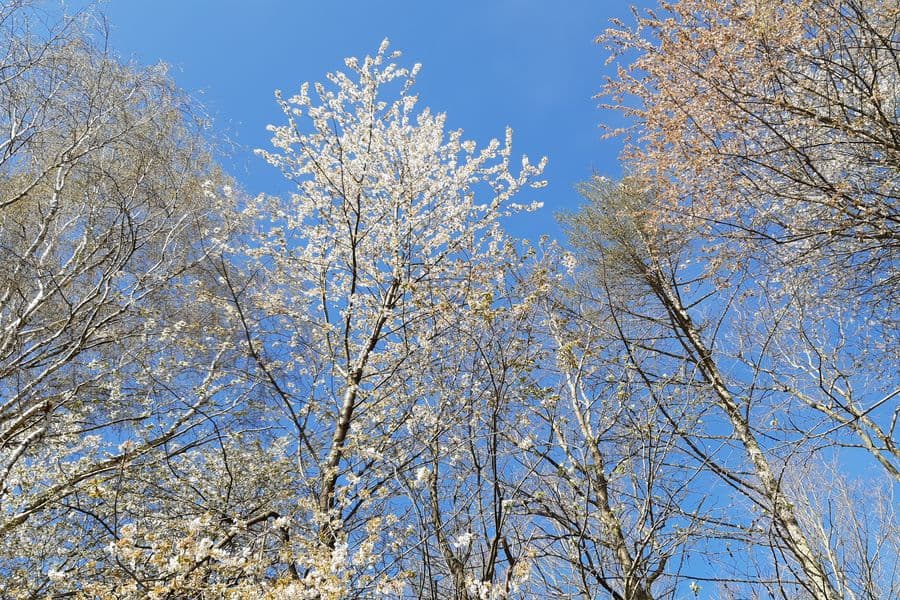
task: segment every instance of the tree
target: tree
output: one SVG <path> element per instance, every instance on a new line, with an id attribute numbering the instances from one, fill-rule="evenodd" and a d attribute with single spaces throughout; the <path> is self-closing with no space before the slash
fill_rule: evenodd
<path id="1" fill-rule="evenodd" d="M 531 438 L 530 408 L 542 394 L 536 367 L 544 351 L 537 335 L 534 305 L 541 292 L 534 289 L 532 277 L 509 270 L 502 285 L 495 281 L 484 286 L 492 291 L 470 306 L 462 306 L 447 315 L 446 327 L 428 351 L 432 356 L 421 379 L 430 384 L 407 427 L 419 465 L 409 476 L 409 500 L 419 524 L 405 566 L 412 575 L 410 596 L 460 599 L 528 597 L 531 586 L 528 578 L 543 549 L 526 499 L 537 461 L 524 441 Z"/>
<path id="2" fill-rule="evenodd" d="M 445 116 L 418 109 L 412 89 L 419 67 L 399 68 L 385 41 L 373 57 L 345 60 L 348 71 L 328 74 L 328 84 L 302 85 L 298 94 L 289 98 L 277 94 L 288 123 L 272 127 L 274 150 L 259 153 L 297 185 L 297 191 L 286 199 L 260 197 L 247 211 L 259 224 L 259 237 L 246 254 L 260 265 L 256 286 L 232 285 L 232 300 L 244 323 L 247 345 L 282 412 L 278 418 L 296 465 L 288 564 L 298 574 L 293 585 L 320 595 L 365 593 L 402 584 L 409 578 L 399 568 L 403 545 L 436 535 L 457 597 L 467 597 L 467 577 L 448 553 L 445 541 L 458 532 L 434 513 L 428 516 L 432 533 L 411 533 L 407 483 L 414 468 L 433 468 L 432 477 L 441 477 L 434 465 L 450 452 L 439 435 L 424 447 L 410 439 L 407 430 L 428 410 L 464 414 L 465 396 L 445 387 L 452 375 L 435 368 L 454 339 L 460 352 L 477 352 L 470 323 L 499 300 L 505 274 L 520 261 L 499 225 L 501 216 L 523 209 L 511 200 L 544 169 L 523 157 L 519 174 L 510 171 L 511 131 L 503 144 L 494 139 L 480 151 L 458 131 L 445 132 Z M 478 373 L 494 368 L 475 355 L 462 361 Z M 481 414 L 487 407 L 469 404 L 474 422 L 489 423 Z M 502 411 L 502 397 L 488 402 Z"/>
<path id="3" fill-rule="evenodd" d="M 763 529 L 771 537 L 776 560 L 791 576 L 777 575 L 782 587 L 817 598 L 838 598 L 830 573 L 796 515 L 796 501 L 782 481 L 791 466 L 766 443 L 768 436 L 753 414 L 768 410 L 766 394 L 758 394 L 756 388 L 766 377 L 759 369 L 745 372 L 733 366 L 731 344 L 734 329 L 728 322 L 731 301 L 712 301 L 719 292 L 689 268 L 691 243 L 686 230 L 669 227 L 663 230 L 649 219 L 643 207 L 653 203 L 645 198 L 640 186 L 598 180 L 586 190 L 591 201 L 572 221 L 571 238 L 581 250 L 591 273 L 610 298 L 612 318 L 618 321 L 624 316 L 637 315 L 657 331 L 637 338 L 620 328 L 620 342 L 629 354 L 630 365 L 646 383 L 658 385 L 662 379 L 681 392 L 664 398 L 656 404 L 680 436 L 688 452 L 704 469 L 708 469 L 765 514 Z M 635 311 L 615 301 L 621 293 L 639 293 L 649 301 Z M 656 357 L 647 363 L 635 360 L 636 351 L 648 351 Z M 701 409 L 673 417 L 685 401 Z M 751 364 L 764 364 L 765 354 L 748 357 Z M 704 424 L 700 416 L 713 407 L 712 422 Z M 732 463 L 730 447 L 735 448 L 744 459 Z M 751 534 L 760 523 L 734 528 Z M 673 358 L 676 371 L 658 373 Z"/>
<path id="4" fill-rule="evenodd" d="M 637 53 L 604 87 L 603 95 L 626 104 L 623 110 L 631 119 L 624 157 L 634 184 L 646 190 L 643 220 L 650 227 L 682 229 L 703 248 L 705 276 L 734 289 L 732 311 L 742 311 L 740 345 L 733 356 L 766 357 L 763 361 L 746 360 L 746 368 L 760 372 L 759 386 L 789 403 L 778 419 L 786 429 L 822 445 L 847 444 L 865 448 L 896 481 L 900 456 L 895 437 L 897 383 L 897 213 L 900 70 L 897 40 L 900 12 L 893 3 L 864 0 L 815 0 L 770 4 L 755 1 L 709 2 L 692 0 L 665 5 L 663 13 L 639 15 L 636 29 L 618 23 L 598 38 L 618 56 Z"/>
<path id="5" fill-rule="evenodd" d="M 217 326 L 216 310 L 201 300 L 209 285 L 199 265 L 228 237 L 222 191 L 228 182 L 216 167 L 190 106 L 159 67 L 139 69 L 117 63 L 92 37 L 104 33 L 91 28 L 88 14 L 43 26 L 52 20 L 26 1 L 0 7 L 0 149 L 0 533 L 0 593 L 22 598 L 80 588 L 107 559 L 100 548 L 117 538 L 136 507 L 114 493 L 115 484 L 131 467 L 156 461 L 203 441 L 210 414 L 219 410 L 217 393 L 228 383 L 220 367 L 230 339 L 211 337 Z"/>
<path id="6" fill-rule="evenodd" d="M 554 597 L 608 597 L 618 600 L 641 600 L 670 595 L 678 582 L 681 562 L 694 543 L 699 518 L 708 516 L 701 507 L 708 501 L 697 481 L 699 470 L 682 453 L 677 436 L 660 401 L 677 387 L 664 379 L 646 377 L 648 372 L 669 368 L 659 356 L 649 352 L 653 366 L 644 370 L 643 358 L 648 349 L 627 345 L 628 335 L 654 336 L 647 322 L 633 317 L 643 299 L 631 295 L 623 306 L 627 294 L 610 294 L 595 279 L 609 274 L 591 268 L 594 255 L 586 251 L 581 258 L 557 250 L 546 278 L 554 283 L 542 299 L 543 344 L 555 354 L 555 363 L 542 365 L 542 380 L 551 386 L 546 395 L 527 408 L 538 424 L 529 430 L 529 450 L 541 459 L 532 478 L 530 505 L 553 543 L 545 561 L 547 572 L 553 564 L 558 572 L 547 578 L 543 592 Z M 566 221 L 575 245 L 588 242 L 579 226 L 592 227 L 571 216 Z M 679 419 L 687 420 L 694 416 L 691 406 L 676 411 Z"/>
<path id="7" fill-rule="evenodd" d="M 635 99 L 624 111 L 634 119 L 625 159 L 660 203 L 654 218 L 701 231 L 709 255 L 708 268 L 733 281 L 752 280 L 764 289 L 761 322 L 778 322 L 781 333 L 772 339 L 783 351 L 778 365 L 771 368 L 778 389 L 790 390 L 795 400 L 831 422 L 829 426 L 852 432 L 895 479 L 900 472 L 889 407 L 899 391 L 893 373 L 897 340 L 898 160 L 900 77 L 897 37 L 900 13 L 894 3 L 864 0 L 819 0 L 782 3 L 686 1 L 673 4 L 662 17 L 649 12 L 634 31 L 619 25 L 599 38 L 617 54 L 634 47 L 640 55 L 604 87 L 604 94 L 616 100 Z M 860 360 L 868 364 L 868 371 L 848 378 L 845 366 Z"/>
<path id="8" fill-rule="evenodd" d="M 751 1 L 715 2 L 684 0 L 639 14 L 634 29 L 617 22 L 597 40 L 627 62 L 602 88 L 608 107 L 623 111 L 632 120 L 624 129 L 626 179 L 617 184 L 597 178 L 584 188 L 590 203 L 567 221 L 584 265 L 584 275 L 610 300 L 593 322 L 644 323 L 643 328 L 619 327 L 619 342 L 647 387 L 665 385 L 671 390 L 655 404 L 668 420 L 685 456 L 719 483 L 707 500 L 717 517 L 699 531 L 709 562 L 720 552 L 739 553 L 749 569 L 714 575 L 724 596 L 764 593 L 820 598 L 865 597 L 891 589 L 890 577 L 857 578 L 859 570 L 881 574 L 879 557 L 861 549 L 892 530 L 890 516 L 849 530 L 831 516 L 816 518 L 813 506 L 838 508 L 859 525 L 846 492 L 808 493 L 798 483 L 836 456 L 850 456 L 844 448 L 864 448 L 891 481 L 897 478 L 896 409 L 896 321 L 897 197 L 900 73 L 896 43 L 900 11 L 891 3 L 848 0 L 796 1 L 775 5 Z M 831 469 L 837 489 L 889 485 L 845 469 Z M 763 513 L 748 522 L 736 517 L 741 511 Z"/>
<path id="9" fill-rule="evenodd" d="M 803 282 L 819 295 L 858 299 L 891 338 L 896 335 L 894 317 L 898 236 L 897 188 L 900 151 L 898 30 L 900 13 L 895 3 L 878 0 L 800 0 L 775 4 L 750 0 L 720 2 L 689 0 L 665 5 L 663 14 L 639 16 L 636 30 L 618 24 L 597 39 L 611 49 L 614 57 L 636 50 L 637 56 L 603 87 L 604 96 L 624 103 L 633 124 L 625 156 L 635 175 L 646 178 L 664 209 L 657 217 L 689 223 L 717 239 L 718 262 L 759 260 L 758 273 L 811 272 Z"/>

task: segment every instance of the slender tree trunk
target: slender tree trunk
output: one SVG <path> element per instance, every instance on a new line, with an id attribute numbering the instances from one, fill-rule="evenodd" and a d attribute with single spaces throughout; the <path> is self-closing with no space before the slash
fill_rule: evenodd
<path id="1" fill-rule="evenodd" d="M 783 492 L 780 483 L 741 409 L 727 387 L 716 362 L 678 296 L 674 294 L 659 270 L 639 260 L 645 280 L 668 312 L 673 324 L 680 333 L 679 338 L 686 351 L 690 354 L 718 399 L 718 404 L 726 414 L 734 429 L 734 434 L 743 446 L 761 484 L 763 492 L 769 502 L 769 510 L 774 521 L 781 531 L 784 540 L 799 563 L 807 580 L 808 589 L 818 600 L 836 600 L 840 597 L 832 585 L 825 567 L 813 551 L 796 518 L 792 504 Z"/>
<path id="2" fill-rule="evenodd" d="M 359 354 L 352 369 L 348 375 L 341 406 L 335 426 L 329 451 L 322 470 L 322 481 L 319 499 L 319 508 L 322 514 L 330 520 L 336 505 L 335 498 L 335 491 L 339 473 L 339 467 L 344 455 L 344 445 L 350 430 L 353 414 L 357 405 L 359 385 L 362 381 L 365 368 L 381 336 L 390 311 L 397 301 L 400 288 L 400 278 L 396 276 L 386 294 L 379 313 L 364 347 Z M 321 542 L 329 548 L 334 549 L 336 542 L 336 533 L 330 524 L 326 522 L 320 533 Z"/>
<path id="3" fill-rule="evenodd" d="M 619 519 L 612 508 L 609 496 L 609 484 L 605 470 L 605 458 L 598 445 L 592 429 L 584 417 L 578 403 L 578 387 L 571 374 L 566 372 L 566 382 L 572 402 L 572 408 L 587 444 L 595 467 L 592 471 L 594 480 L 593 486 L 597 495 L 596 505 L 600 513 L 600 519 L 606 529 L 608 536 L 607 542 L 612 548 L 623 574 L 624 600 L 653 600 L 649 591 L 642 583 L 638 572 L 640 564 L 631 553 Z"/>

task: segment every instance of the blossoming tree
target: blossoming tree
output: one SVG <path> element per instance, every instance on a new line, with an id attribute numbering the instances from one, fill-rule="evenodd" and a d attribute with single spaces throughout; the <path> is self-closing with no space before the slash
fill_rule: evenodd
<path id="1" fill-rule="evenodd" d="M 397 67 L 385 41 L 374 56 L 346 61 L 348 71 L 329 74 L 327 84 L 303 84 L 296 96 L 277 95 L 288 122 L 272 127 L 274 150 L 259 152 L 298 187 L 287 199 L 260 197 L 248 210 L 259 224 L 260 239 L 248 254 L 261 265 L 260 286 L 232 300 L 246 312 L 247 342 L 279 406 L 296 462 L 297 495 L 290 499 L 292 562 L 300 576 L 296 585 L 317 588 L 402 584 L 397 543 L 410 535 L 400 515 L 409 509 L 395 498 L 404 476 L 421 459 L 406 435 L 406 424 L 420 417 L 427 403 L 441 394 L 433 367 L 437 348 L 448 352 L 444 339 L 467 320 L 466 312 L 489 309 L 507 273 L 519 261 L 500 225 L 501 216 L 531 208 L 511 202 L 525 186 L 539 187 L 543 161 L 535 165 L 523 158 L 517 174 L 511 168 L 511 133 L 479 149 L 458 130 L 446 131 L 444 115 L 418 108 L 413 88 L 419 67 Z M 363 574 L 366 566 L 376 567 L 381 578 Z M 342 564 L 340 577 L 333 577 L 335 561 Z M 442 404 L 462 400 L 442 397 Z"/>

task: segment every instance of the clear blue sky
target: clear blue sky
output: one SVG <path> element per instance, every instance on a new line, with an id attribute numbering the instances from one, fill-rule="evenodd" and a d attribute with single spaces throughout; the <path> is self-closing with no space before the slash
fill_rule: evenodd
<path id="1" fill-rule="evenodd" d="M 403 52 L 402 62 L 424 64 L 418 83 L 421 105 L 447 113 L 449 127 L 460 128 L 479 143 L 501 136 L 507 123 L 514 129 L 514 150 L 535 159 L 546 154 L 550 159 L 546 175 L 551 185 L 523 200 L 543 200 L 545 209 L 508 223 L 513 233 L 535 237 L 543 233 L 559 236 L 551 214 L 579 205 L 573 186 L 594 172 L 616 177 L 619 141 L 601 139 L 600 120 L 616 118 L 599 110 L 592 96 L 599 90 L 606 67 L 604 51 L 592 41 L 616 16 L 629 21 L 629 2 L 610 1 L 466 0 L 439 2 L 416 0 L 377 1 L 239 0 L 112 0 L 102 6 L 111 26 L 111 45 L 121 56 L 143 63 L 168 62 L 175 80 L 190 92 L 203 92 L 201 99 L 214 116 L 216 128 L 240 144 L 229 167 L 248 193 L 277 192 L 287 189 L 279 173 L 251 153 L 253 148 L 268 147 L 267 123 L 281 123 L 282 116 L 272 97 L 276 87 L 292 93 L 302 81 L 320 81 L 327 71 L 340 68 L 344 57 L 374 53 L 383 37 L 390 38 L 393 48 Z"/>

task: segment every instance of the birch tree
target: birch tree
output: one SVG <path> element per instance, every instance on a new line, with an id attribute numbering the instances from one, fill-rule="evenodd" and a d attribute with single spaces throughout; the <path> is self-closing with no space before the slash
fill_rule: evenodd
<path id="1" fill-rule="evenodd" d="M 574 240 L 601 269 L 597 273 L 602 286 L 625 286 L 643 294 L 648 304 L 623 310 L 659 327 L 657 334 L 644 337 L 622 336 L 621 341 L 628 348 L 648 351 L 656 358 L 642 364 L 632 361 L 642 378 L 657 380 L 662 366 L 674 358 L 679 372 L 662 375 L 681 390 L 659 404 L 689 453 L 703 468 L 721 479 L 727 488 L 715 494 L 725 502 L 726 515 L 733 524 L 731 537 L 772 548 L 776 555 L 766 574 L 757 576 L 761 583 L 771 576 L 786 593 L 826 599 L 839 597 L 830 566 L 815 549 L 810 531 L 803 527 L 797 515 L 797 500 L 783 482 L 790 470 L 791 448 L 802 449 L 802 440 L 784 440 L 787 451 L 782 455 L 764 424 L 771 411 L 770 396 L 757 388 L 767 380 L 764 371 L 736 369 L 734 360 L 743 350 L 741 331 L 728 323 L 731 310 L 728 290 L 719 290 L 690 264 L 692 244 L 684 229 L 662 228 L 647 221 L 654 213 L 643 208 L 653 203 L 644 199 L 641 187 L 598 180 L 587 190 L 592 201 L 575 219 Z M 763 519 L 748 522 L 735 519 L 728 498 L 742 498 L 750 504 L 745 510 L 762 512 Z M 683 401 L 698 408 L 683 415 L 674 416 Z M 766 362 L 764 353 L 746 357 L 752 365 Z M 763 532 L 767 537 L 753 541 L 753 534 Z"/>
<path id="2" fill-rule="evenodd" d="M 545 381 L 552 382 L 554 392 L 530 408 L 549 432 L 533 450 L 541 456 L 543 465 L 535 475 L 533 503 L 545 526 L 557 540 L 556 547 L 565 567 L 550 587 L 558 597 L 574 596 L 640 600 L 670 595 L 679 583 L 681 561 L 694 544 L 702 517 L 711 517 L 701 508 L 708 499 L 701 485 L 702 474 L 685 455 L 672 421 L 688 422 L 697 417 L 695 405 L 673 406 L 666 399 L 679 392 L 677 383 L 660 374 L 668 370 L 674 376 L 684 365 L 652 352 L 647 344 L 638 341 L 657 337 L 654 325 L 638 317 L 646 303 L 642 296 L 628 293 L 626 280 L 614 279 L 595 254 L 585 231 L 597 225 L 571 216 L 565 218 L 573 242 L 591 246 L 589 252 L 563 253 L 555 267 L 556 289 L 545 297 L 546 344 L 556 352 L 556 365 L 545 367 Z"/>
<path id="3" fill-rule="evenodd" d="M 105 521 L 99 516 L 112 506 L 115 494 L 106 487 L 134 465 L 153 461 L 198 442 L 204 411 L 217 412 L 215 396 L 226 382 L 219 367 L 229 343 L 211 339 L 217 326 L 215 310 L 202 301 L 206 279 L 196 267 L 228 236 L 223 221 L 225 179 L 217 169 L 188 104 L 159 67 L 140 69 L 122 65 L 103 50 L 87 16 L 54 22 L 33 5 L 16 2 L 0 8 L 0 226 L 0 573 L 2 594 L 25 597 L 79 589 L 109 557 L 101 547 L 118 538 L 133 505 L 119 504 L 114 520 Z M 184 302 L 188 294 L 199 302 Z"/>

